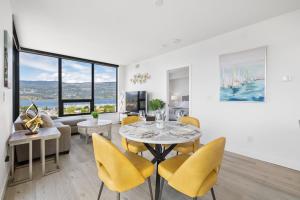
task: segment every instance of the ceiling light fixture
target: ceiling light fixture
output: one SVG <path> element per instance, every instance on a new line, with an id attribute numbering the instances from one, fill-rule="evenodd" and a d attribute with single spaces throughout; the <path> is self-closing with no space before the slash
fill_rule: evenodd
<path id="1" fill-rule="evenodd" d="M 169 42 L 165 43 L 161 45 L 162 48 L 166 48 L 170 46 L 170 47 L 178 44 L 182 42 L 182 39 L 176 38 L 174 39 Z"/>
<path id="2" fill-rule="evenodd" d="M 180 43 L 182 40 L 181 39 L 175 38 L 174 40 L 173 38 L 173 43 L 176 44 Z"/>

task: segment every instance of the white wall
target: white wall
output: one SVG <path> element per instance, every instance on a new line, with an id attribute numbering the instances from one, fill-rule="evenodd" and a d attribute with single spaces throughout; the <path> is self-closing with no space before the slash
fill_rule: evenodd
<path id="1" fill-rule="evenodd" d="M 192 66 L 192 115 L 200 119 L 204 135 L 201 142 L 205 143 L 220 136 L 227 136 L 226 150 L 295 169 L 300 170 L 300 162 L 299 158 L 300 152 L 300 130 L 299 125 L 300 111 L 300 10 L 268 20 L 198 43 L 139 63 L 141 68 L 136 69 L 134 64 L 126 68 L 126 90 L 146 90 L 152 93 L 152 97 L 167 99 L 166 88 L 166 70 L 178 67 Z M 220 54 L 234 52 L 258 47 L 268 45 L 267 62 L 267 94 L 265 103 L 233 103 L 219 102 L 219 79 L 220 75 L 218 59 Z M 133 85 L 128 80 L 137 72 L 150 72 L 151 78 L 148 82 L 142 85 Z M 292 82 L 282 82 L 282 75 L 291 74 L 293 78 Z"/>
<path id="2" fill-rule="evenodd" d="M 118 71 L 118 111 L 120 112 L 124 112 L 125 104 L 124 106 L 124 102 L 122 107 L 121 103 L 122 105 L 122 102 L 121 102 L 123 98 L 126 85 L 125 86 L 126 80 L 126 66 L 119 66 Z"/>
<path id="3" fill-rule="evenodd" d="M 4 62 L 3 57 L 3 53 L 4 39 L 3 30 L 7 30 L 9 33 L 10 40 L 12 40 L 12 14 L 10 2 L 9 0 L 1 0 L 0 3 L 0 131 L 0 188 L 0 199 L 4 194 L 4 187 L 6 183 L 8 175 L 8 163 L 3 162 L 7 153 L 7 140 L 11 130 L 12 118 L 12 90 L 4 88 L 3 79 L 3 70 L 4 72 L 3 65 Z M 9 73 L 12 74 L 11 60 L 10 59 Z"/>

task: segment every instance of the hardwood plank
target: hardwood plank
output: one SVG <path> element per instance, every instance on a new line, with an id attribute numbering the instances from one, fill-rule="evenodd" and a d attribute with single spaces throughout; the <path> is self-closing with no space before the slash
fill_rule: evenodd
<path id="1" fill-rule="evenodd" d="M 85 141 L 80 139 L 78 135 L 74 135 L 71 140 L 72 146 L 70 154 L 60 156 L 61 171 L 44 177 L 41 174 L 41 167 L 39 161 L 35 161 L 33 167 L 33 181 L 12 187 L 7 188 L 5 200 L 48 200 L 88 200 L 97 198 L 100 185 L 100 181 L 97 176 L 97 171 L 93 155 L 93 149 L 91 144 L 85 144 Z M 225 152 L 224 158 L 217 186 L 215 188 L 217 199 L 224 200 L 300 200 L 300 172 L 250 158 L 228 152 Z M 150 199 L 147 183 L 145 183 L 139 187 L 127 192 L 121 194 L 121 200 L 131 200 Z M 182 200 L 186 200 L 190 199 L 167 185 L 165 185 L 163 193 L 162 199 Z M 112 142 L 122 149 L 120 141 L 122 139 L 118 133 L 119 125 L 114 125 L 112 129 Z M 101 199 L 106 200 L 115 199 L 116 194 L 104 187 Z M 27 174 L 27 168 L 21 168 L 16 171 L 17 179 L 21 178 Z M 202 200 L 212 200 L 211 196 L 209 192 Z M 145 158 L 152 159 L 151 153 L 144 153 Z M 155 177 L 152 175 L 152 187 L 155 188 Z M 52 167 L 52 165 L 50 160 L 46 167 Z M 174 156 L 175 152 L 172 152 L 170 156 Z"/>

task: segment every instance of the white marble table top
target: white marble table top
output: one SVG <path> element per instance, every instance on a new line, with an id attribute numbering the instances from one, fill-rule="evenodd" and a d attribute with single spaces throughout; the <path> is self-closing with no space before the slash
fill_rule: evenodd
<path id="1" fill-rule="evenodd" d="M 78 128 L 79 127 L 86 128 L 97 128 L 102 126 L 111 125 L 112 123 L 112 121 L 110 120 L 103 120 L 97 119 L 99 120 L 95 121 L 91 119 L 77 123 Z"/>
<path id="2" fill-rule="evenodd" d="M 139 122 L 123 126 L 119 129 L 119 133 L 124 137 L 131 140 L 144 143 L 155 144 L 176 144 L 189 142 L 201 137 L 201 133 L 199 128 L 189 125 L 183 124 L 176 122 L 169 122 L 171 121 L 164 122 L 164 128 L 161 129 L 156 127 L 156 122 L 147 122 L 141 121 Z"/>

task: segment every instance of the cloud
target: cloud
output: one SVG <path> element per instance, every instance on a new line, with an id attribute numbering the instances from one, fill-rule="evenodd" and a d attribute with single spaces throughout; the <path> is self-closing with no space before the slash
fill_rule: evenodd
<path id="1" fill-rule="evenodd" d="M 21 53 L 20 56 L 20 62 L 21 66 L 25 66 L 26 67 L 43 71 L 48 72 L 57 72 L 58 69 L 56 59 L 50 58 L 43 56 L 36 55 L 32 54 L 25 53 Z"/>
<path id="2" fill-rule="evenodd" d="M 31 74 L 27 73 L 22 75 L 23 76 L 22 80 L 43 81 L 58 81 L 58 60 L 54 58 L 50 57 L 26 53 L 20 53 L 20 61 L 21 67 L 23 66 L 29 68 L 33 70 L 38 70 Z M 68 60 L 63 60 L 62 74 L 62 78 L 63 82 L 68 83 L 76 83 L 91 82 L 91 64 Z M 95 68 L 95 82 L 112 82 L 116 81 L 115 73 L 115 69 L 109 67 L 101 66 L 102 70 L 97 72 Z"/>
<path id="3" fill-rule="evenodd" d="M 58 73 L 51 74 L 47 73 L 43 73 L 38 77 L 36 78 L 41 81 L 41 80 L 46 81 L 58 81 Z"/>
<path id="4" fill-rule="evenodd" d="M 91 82 L 91 77 L 90 73 L 88 76 L 85 74 L 83 74 L 79 72 L 68 72 L 66 73 L 62 73 L 62 78 L 63 82 L 68 83 L 76 83 Z"/>
<path id="5" fill-rule="evenodd" d="M 106 67 L 105 69 L 104 67 L 104 71 L 108 73 L 112 73 L 115 72 L 115 69 L 110 67 Z"/>
<path id="6" fill-rule="evenodd" d="M 71 70 L 70 68 L 72 68 L 78 71 L 86 73 L 84 72 L 90 72 L 91 66 L 91 64 L 89 63 L 83 63 L 75 61 L 65 60 L 63 60 L 62 64 L 64 69 L 65 68 Z"/>
<path id="7" fill-rule="evenodd" d="M 80 73 L 81 72 L 69 72 L 67 73 L 62 73 L 62 76 L 63 82 L 68 83 L 78 83 L 87 82 L 91 82 L 91 76 L 89 73 L 88 75 Z M 112 82 L 116 81 L 115 75 L 106 73 L 102 73 L 100 74 L 95 74 L 95 82 Z"/>
<path id="8" fill-rule="evenodd" d="M 116 76 L 115 78 L 114 74 L 102 73 L 100 74 L 96 74 L 95 77 L 95 82 L 112 82 L 116 81 Z"/>

